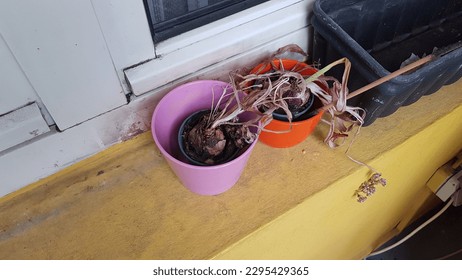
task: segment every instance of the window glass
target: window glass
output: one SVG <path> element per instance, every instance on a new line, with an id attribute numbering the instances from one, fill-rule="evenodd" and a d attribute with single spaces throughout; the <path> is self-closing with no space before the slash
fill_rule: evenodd
<path id="1" fill-rule="evenodd" d="M 225 17 L 269 0 L 145 0 L 145 6 L 150 23 L 152 36 L 155 43 L 159 42 L 206 24 Z"/>

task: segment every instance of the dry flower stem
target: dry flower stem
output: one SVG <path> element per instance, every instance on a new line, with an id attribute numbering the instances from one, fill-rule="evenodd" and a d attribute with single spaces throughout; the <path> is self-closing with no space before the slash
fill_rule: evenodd
<path id="1" fill-rule="evenodd" d="M 436 57 L 433 55 L 429 55 L 416 61 L 406 66 L 387 75 L 361 88 L 351 93 L 347 96 L 347 100 L 354 97 L 359 95 L 375 87 L 396 77 L 416 68 L 434 59 Z M 330 108 L 336 104 L 332 103 L 331 103 L 326 105 L 319 109 L 320 111 L 324 111 Z"/>

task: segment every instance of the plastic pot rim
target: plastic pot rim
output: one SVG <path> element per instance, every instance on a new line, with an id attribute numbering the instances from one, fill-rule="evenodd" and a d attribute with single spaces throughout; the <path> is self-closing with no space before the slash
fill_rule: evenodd
<path id="1" fill-rule="evenodd" d="M 188 167 L 192 169 L 207 169 L 209 170 L 220 169 L 226 166 L 231 165 L 240 158 L 245 156 L 251 153 L 254 147 L 258 141 L 258 135 L 253 143 L 249 145 L 249 147 L 241 154 L 237 157 L 232 160 L 222 164 L 206 166 L 200 166 L 186 163 L 176 158 L 169 153 L 164 148 L 160 143 L 155 130 L 155 125 L 154 121 L 157 117 L 160 106 L 164 99 L 162 98 L 157 105 L 152 116 L 151 127 L 151 133 L 158 148 L 161 152 L 164 157 L 166 157 L 173 162 L 182 166 Z M 175 88 L 186 87 L 191 84 L 200 83 L 210 81 L 208 82 L 213 82 L 224 85 L 230 85 L 227 83 L 222 81 L 212 80 L 197 80 L 181 85 Z M 167 93 L 164 97 L 168 95 Z"/>

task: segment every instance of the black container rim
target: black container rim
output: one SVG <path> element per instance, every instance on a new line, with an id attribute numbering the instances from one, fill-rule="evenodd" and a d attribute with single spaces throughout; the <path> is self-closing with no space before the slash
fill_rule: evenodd
<path id="1" fill-rule="evenodd" d="M 375 79 L 385 76 L 392 73 L 386 69 L 375 59 L 360 45 L 341 27 L 322 9 L 321 5 L 330 0 L 316 0 L 313 7 L 313 16 L 311 21 L 316 32 L 326 38 L 331 38 L 335 37 L 335 40 L 341 41 L 343 44 L 352 45 L 353 49 L 351 50 L 355 57 L 366 57 L 367 59 L 361 59 L 373 72 L 377 76 Z M 410 73 L 401 75 L 389 81 L 388 83 L 392 83 L 395 81 L 400 83 L 412 81 L 419 78 L 424 68 L 432 65 L 436 66 L 444 63 L 456 57 L 462 56 L 462 48 L 459 48 L 443 56 L 433 60 L 421 67 Z M 332 36 L 320 26 L 319 26 L 317 21 L 323 21 L 333 30 L 343 36 Z M 333 44 L 333 48 L 340 52 L 339 46 L 342 44 Z M 352 67 L 361 68 L 359 65 L 352 65 Z M 367 78 L 371 83 L 374 79 Z M 364 73 L 368 71 L 360 71 Z"/>

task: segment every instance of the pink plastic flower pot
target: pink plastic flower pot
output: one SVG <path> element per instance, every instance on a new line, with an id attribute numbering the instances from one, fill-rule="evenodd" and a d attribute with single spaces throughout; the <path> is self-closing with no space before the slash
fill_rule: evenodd
<path id="1" fill-rule="evenodd" d="M 193 192 L 202 195 L 216 195 L 224 192 L 231 188 L 238 180 L 257 141 L 255 141 L 242 153 L 236 158 L 228 162 L 219 165 L 211 166 L 198 166 L 190 164 L 182 157 L 179 150 L 178 137 L 178 131 L 181 124 L 185 119 L 193 113 L 202 109 L 209 109 L 211 105 L 213 95 L 215 103 L 219 98 L 225 88 L 229 92 L 231 92 L 230 84 L 224 82 L 209 80 L 201 80 L 188 83 L 175 88 L 162 98 L 154 111 L 151 124 L 153 139 L 171 168 L 178 177 L 184 186 Z"/>

